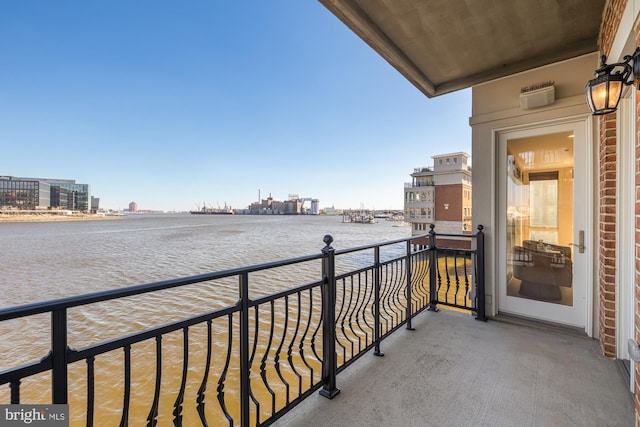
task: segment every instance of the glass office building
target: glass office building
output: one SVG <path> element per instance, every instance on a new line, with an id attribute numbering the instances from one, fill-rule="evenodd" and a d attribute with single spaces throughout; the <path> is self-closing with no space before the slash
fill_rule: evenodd
<path id="1" fill-rule="evenodd" d="M 27 210 L 56 208 L 87 212 L 91 209 L 91 197 L 88 184 L 78 184 L 73 180 L 60 180 L 33 178 L 23 178 L 7 176 L 0 176 L 0 209 L 23 209 Z"/>
<path id="2" fill-rule="evenodd" d="M 78 184 L 71 180 L 47 180 L 52 189 L 59 188 L 58 192 L 63 191 L 67 191 L 67 206 L 59 206 L 72 210 L 84 212 L 89 212 L 91 207 L 90 203 L 91 199 L 89 185 L 87 184 Z"/>
<path id="3" fill-rule="evenodd" d="M 73 194 L 70 195 L 69 191 L 63 188 L 56 186 L 51 186 L 51 207 L 54 208 L 73 209 L 69 206 L 73 206 Z"/>
<path id="4" fill-rule="evenodd" d="M 26 210 L 42 209 L 46 209 L 50 207 L 51 187 L 49 183 L 34 179 L 3 176 L 0 179 L 0 208 L 10 208 Z"/>

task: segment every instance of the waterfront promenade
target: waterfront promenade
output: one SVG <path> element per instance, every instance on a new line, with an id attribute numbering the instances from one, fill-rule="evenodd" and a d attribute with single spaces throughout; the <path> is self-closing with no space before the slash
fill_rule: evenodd
<path id="1" fill-rule="evenodd" d="M 464 314 L 443 310 L 438 313 L 424 312 L 413 318 L 414 331 L 400 330 L 382 342 L 383 357 L 376 357 L 370 352 L 337 376 L 337 385 L 341 392 L 332 401 L 318 395 L 311 396 L 273 425 L 280 427 L 367 426 L 421 427 L 430 426 L 542 426 L 546 427 L 583 426 L 634 426 L 634 414 L 632 397 L 614 361 L 602 357 L 597 341 L 561 331 L 491 320 L 486 323 L 476 321 Z"/>

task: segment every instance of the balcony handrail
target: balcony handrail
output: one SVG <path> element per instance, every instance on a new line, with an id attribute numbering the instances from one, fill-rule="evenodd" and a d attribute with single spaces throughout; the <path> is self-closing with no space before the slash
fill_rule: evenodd
<path id="1" fill-rule="evenodd" d="M 423 310 L 438 311 L 438 304 L 467 309 L 477 314 L 476 319 L 485 321 L 484 306 L 484 236 L 481 225 L 475 235 L 437 234 L 432 224 L 430 232 L 422 235 L 339 250 L 332 249 L 332 236 L 325 236 L 325 246 L 319 254 L 266 263 L 37 303 L 0 309 L 0 321 L 51 312 L 51 351 L 39 360 L 0 372 L 0 385 L 9 384 L 11 404 L 20 404 L 22 379 L 51 371 L 52 404 L 68 404 L 69 382 L 68 365 L 81 361 L 86 361 L 86 424 L 94 425 L 95 404 L 95 357 L 117 350 L 124 351 L 124 402 L 120 424 L 128 425 L 131 396 L 132 345 L 155 341 L 156 373 L 154 398 L 148 416 L 149 425 L 156 425 L 162 380 L 163 336 L 182 331 L 183 337 L 182 381 L 174 405 L 174 424 L 181 424 L 186 378 L 189 371 L 189 345 L 191 328 L 200 325 L 207 326 L 206 360 L 212 359 L 212 328 L 220 322 L 228 328 L 227 359 L 218 380 L 217 401 L 229 424 L 251 425 L 269 425 L 318 389 L 324 397 L 332 398 L 339 393 L 335 376 L 371 349 L 380 357 L 382 340 L 403 326 L 412 330 L 411 319 Z M 75 349 L 68 347 L 67 309 L 75 307 L 221 279 L 237 276 L 239 300 L 234 304 Z M 322 261 L 322 278 L 253 299 L 249 297 L 249 274 L 318 260 Z M 372 250 L 373 261 L 338 275 L 335 264 L 336 257 Z M 225 406 L 225 378 L 230 369 L 239 371 L 239 408 L 236 413 Z M 208 362 L 197 395 L 197 411 L 203 425 L 207 425 L 205 405 L 215 405 L 215 399 L 206 398 L 207 384 L 211 381 Z M 447 237 L 463 238 L 476 246 L 464 248 L 439 247 L 440 239 Z M 381 248 L 403 244 L 402 252 L 381 260 Z M 234 335 L 238 341 L 238 366 L 230 366 Z M 274 332 L 276 303 L 283 318 L 282 332 Z M 414 241 L 429 239 L 429 247 L 414 246 Z M 267 388 L 270 394 L 259 398 L 253 391 Z M 259 336 L 269 343 L 258 351 Z M 314 309 L 314 301 L 321 301 L 321 310 Z M 286 363 L 289 376 L 284 376 L 281 370 Z M 298 379 L 298 384 L 291 384 L 293 373 Z M 321 376 L 315 373 L 321 366 Z"/>
<path id="2" fill-rule="evenodd" d="M 236 276 L 243 273 L 248 273 L 321 259 L 323 254 L 319 254 L 269 262 L 243 267 L 224 270 L 196 275 L 175 279 L 171 279 L 117 289 L 96 292 L 35 303 L 16 306 L 0 309 L 0 321 L 65 309 L 132 296 L 164 290 L 182 286 Z"/>

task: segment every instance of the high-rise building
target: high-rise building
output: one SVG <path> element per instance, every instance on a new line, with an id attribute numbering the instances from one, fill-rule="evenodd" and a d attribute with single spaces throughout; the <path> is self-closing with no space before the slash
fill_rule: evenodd
<path id="1" fill-rule="evenodd" d="M 129 207 L 128 211 L 133 213 L 138 212 L 138 207 L 137 203 L 132 201 L 132 202 L 129 203 Z"/>
<path id="2" fill-rule="evenodd" d="M 434 224 L 437 233 L 450 234 L 462 234 L 471 233 L 472 204 L 471 193 L 471 168 L 468 164 L 469 154 L 462 152 L 432 156 L 434 163 L 432 167 L 426 167 L 416 168 L 411 175 L 413 181 L 405 184 L 404 193 L 404 219 L 412 225 L 412 235 L 422 235 L 428 233 L 430 229 L 430 224 Z"/>

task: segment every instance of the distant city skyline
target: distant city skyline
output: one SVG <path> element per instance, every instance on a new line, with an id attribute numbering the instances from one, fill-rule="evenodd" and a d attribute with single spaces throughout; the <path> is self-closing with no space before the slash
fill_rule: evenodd
<path id="1" fill-rule="evenodd" d="M 471 90 L 466 90 L 429 100 L 319 3 L 276 0 L 269 2 L 154 2 L 152 8 L 142 3 L 89 3 L 78 1 L 49 2 L 37 0 L 28 2 L 10 2 L 0 5 L 0 49 L 4 63 L 0 70 L 0 115 L 1 175 L 58 178 L 87 183 L 103 208 L 124 209 L 134 200 L 141 210 L 192 210 L 203 203 L 244 208 L 258 199 L 258 191 L 284 200 L 290 194 L 319 199 L 321 207 L 387 209 L 403 208 L 403 188 L 414 168 L 431 165 L 431 156 L 447 152 L 470 152 Z"/>

